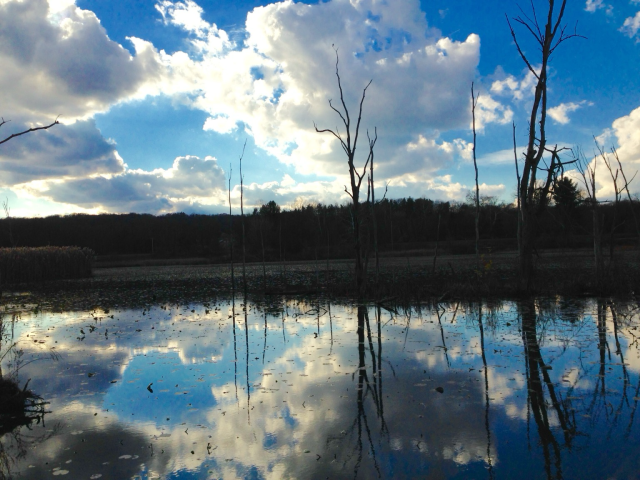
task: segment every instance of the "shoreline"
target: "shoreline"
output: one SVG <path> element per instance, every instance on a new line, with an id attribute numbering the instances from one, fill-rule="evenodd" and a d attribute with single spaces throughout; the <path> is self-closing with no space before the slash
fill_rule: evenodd
<path id="1" fill-rule="evenodd" d="M 613 264 L 607 263 L 607 279 L 598 290 L 593 274 L 592 260 L 587 249 L 569 252 L 555 251 L 542 252 L 537 258 L 536 273 L 531 291 L 525 295 L 518 291 L 517 253 L 507 252 L 482 256 L 478 268 L 475 255 L 447 255 L 439 257 L 434 271 L 432 257 L 381 257 L 378 289 L 374 288 L 375 273 L 370 258 L 369 265 L 367 300 L 392 298 L 394 302 L 406 304 L 426 301 L 504 299 L 514 299 L 533 296 L 602 296 L 631 297 L 640 290 L 640 260 L 637 252 L 618 252 Z M 96 268 L 91 278 L 71 280 L 50 281 L 37 284 L 7 285 L 1 298 L 4 305 L 18 298 L 46 309 L 55 309 L 94 306 L 114 307 L 120 304 L 148 304 L 162 302 L 210 301 L 215 298 L 243 294 L 242 264 L 235 263 L 235 290 L 232 285 L 229 265 L 182 265 Z M 247 295 L 252 297 L 265 295 L 292 296 L 320 296 L 337 299 L 353 299 L 352 260 L 273 263 L 264 265 L 258 263 L 246 264 Z"/>

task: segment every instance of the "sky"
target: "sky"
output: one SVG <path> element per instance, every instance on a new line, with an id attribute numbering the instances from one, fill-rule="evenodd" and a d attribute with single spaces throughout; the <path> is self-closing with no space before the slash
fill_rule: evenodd
<path id="1" fill-rule="evenodd" d="M 336 50 L 346 106 L 354 120 L 365 85 L 372 82 L 366 93 L 355 163 L 362 168 L 368 153 L 367 132 L 379 135 L 374 151 L 377 198 L 423 197 L 443 201 L 463 201 L 474 187 L 471 117 L 471 83 L 479 95 L 476 117 L 480 194 L 511 203 L 516 184 L 511 123 L 515 123 L 518 154 L 525 147 L 534 83 L 512 40 L 506 18 L 531 13 L 530 2 L 454 0 L 331 0 L 320 2 L 121 0 L 0 0 L 0 116 L 9 122 L 0 127 L 0 140 L 27 128 L 49 124 L 59 116 L 60 125 L 0 144 L 0 197 L 12 217 L 29 217 L 78 213 L 228 213 L 228 190 L 230 181 L 233 211 L 239 213 L 241 154 L 245 207 L 248 211 L 271 200 L 288 209 L 306 203 L 346 203 L 349 167 L 339 143 L 330 133 L 317 133 L 313 127 L 338 129 L 341 119 L 328 103 L 339 106 L 340 96 L 336 75 Z M 616 148 L 628 179 L 640 168 L 640 0 L 568 0 L 563 24 L 584 37 L 567 40 L 554 52 L 550 65 L 547 141 L 552 145 L 580 148 L 591 163 L 597 143 L 606 150 Z M 540 54 L 529 32 L 515 25 L 519 41 L 532 64 L 539 65 Z M 598 166 L 598 196 L 608 199 L 614 190 L 606 169 Z M 546 16 L 547 0 L 532 0 L 540 17 Z M 640 178 L 629 186 L 632 193 L 640 192 Z"/>

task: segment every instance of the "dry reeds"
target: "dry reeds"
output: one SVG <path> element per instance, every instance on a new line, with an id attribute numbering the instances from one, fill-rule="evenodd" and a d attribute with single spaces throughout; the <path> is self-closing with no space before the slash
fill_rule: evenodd
<path id="1" fill-rule="evenodd" d="M 0 278 L 3 285 L 77 278 L 91 277 L 94 252 L 88 248 L 72 247 L 50 247 L 26 248 L 0 248 Z"/>

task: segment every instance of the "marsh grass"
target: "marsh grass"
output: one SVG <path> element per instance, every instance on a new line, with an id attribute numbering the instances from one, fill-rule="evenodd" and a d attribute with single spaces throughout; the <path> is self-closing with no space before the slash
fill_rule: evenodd
<path id="1" fill-rule="evenodd" d="M 50 247 L 26 248 L 6 248 L 0 249 L 0 278 L 3 285 L 19 284 L 45 281 L 50 280 L 73 279 L 90 277 L 92 273 L 92 267 L 94 254 L 90 249 L 75 247 Z"/>
<path id="2" fill-rule="evenodd" d="M 79 308 L 91 308 L 95 305 L 114 307 L 125 304 L 142 306 L 160 302 L 210 301 L 215 298 L 228 296 L 232 289 L 231 273 L 228 265 L 184 265 L 178 266 L 97 269 L 92 278 L 51 281 L 13 286 L 13 292 L 4 292 L 3 304 L 27 304 L 54 311 Z M 382 259 L 377 292 L 371 282 L 365 300 L 393 299 L 392 303 L 410 304 L 439 301 L 515 299 L 523 297 L 518 290 L 518 267 L 516 254 L 485 255 L 477 269 L 475 255 L 442 256 L 434 272 L 430 257 L 411 257 L 407 259 Z M 532 282 L 532 295 L 592 296 L 597 295 L 628 297 L 640 291 L 640 267 L 636 252 L 621 252 L 613 266 L 607 266 L 607 279 L 599 287 L 593 273 L 593 261 L 588 251 L 572 252 L 545 252 L 537 259 L 536 272 Z M 315 262 L 288 262 L 285 274 L 280 263 L 250 263 L 246 265 L 247 293 L 254 298 L 266 294 L 273 296 L 318 296 L 335 299 L 353 299 L 353 264 L 349 261 L 332 261 L 329 267 L 316 272 Z"/>

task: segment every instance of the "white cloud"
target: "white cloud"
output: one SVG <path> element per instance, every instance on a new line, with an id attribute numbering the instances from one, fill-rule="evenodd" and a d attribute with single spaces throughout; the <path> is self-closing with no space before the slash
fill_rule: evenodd
<path id="1" fill-rule="evenodd" d="M 159 0 L 155 7 L 158 12 L 162 15 L 165 24 L 171 24 L 182 28 L 196 37 L 192 42 L 195 47 L 200 51 L 205 51 L 209 53 L 221 53 L 224 49 L 228 49 L 232 47 L 227 34 L 222 30 L 218 29 L 216 25 L 207 23 L 202 17 L 204 12 L 202 8 L 191 0 L 172 2 L 168 0 Z"/>
<path id="2" fill-rule="evenodd" d="M 134 170 L 127 170 L 117 175 L 59 180 L 36 181 L 17 186 L 17 190 L 23 190 L 32 195 L 47 198 L 57 203 L 77 205 L 85 209 L 101 209 L 105 211 L 128 212 L 144 212 L 163 213 L 176 211 L 175 206 L 196 203 L 203 205 L 224 204 L 224 173 L 214 157 L 208 157 L 203 160 L 197 157 L 187 156 L 176 158 L 171 168 L 150 171 Z"/>
<path id="3" fill-rule="evenodd" d="M 212 205 L 215 201 L 184 191 L 170 193 L 170 183 L 159 181 L 156 173 L 127 170 L 112 144 L 101 138 L 95 127 L 82 122 L 120 102 L 163 93 L 210 114 L 202 128 L 229 135 L 241 127 L 253 137 L 257 146 L 300 173 L 335 176 L 330 188 L 325 184 L 296 184 L 276 193 L 288 199 L 297 187 L 299 196 L 330 199 L 321 192 L 342 192 L 347 169 L 344 154 L 334 137 L 314 132 L 313 121 L 321 128 L 335 128 L 341 121 L 328 106 L 328 99 L 338 100 L 333 44 L 339 51 L 342 83 L 350 113 L 354 116 L 364 86 L 373 79 L 365 100 L 359 152 L 361 163 L 367 154 L 365 130 L 377 126 L 380 137 L 376 149 L 379 181 L 392 180 L 407 172 L 422 179 L 469 156 L 470 146 L 462 140 L 443 141 L 428 132 L 466 129 L 470 125 L 469 88 L 479 62 L 480 38 L 472 33 L 465 41 L 453 41 L 430 28 L 417 0 L 400 0 L 393 2 L 336 0 L 312 5 L 287 1 L 256 8 L 247 16 L 244 44 L 231 43 L 227 33 L 203 19 L 203 9 L 191 0 L 175 2 L 160 0 L 156 7 L 164 22 L 184 29 L 190 43 L 190 51 L 168 54 L 144 40 L 131 37 L 134 55 L 109 38 L 94 13 L 76 7 L 71 0 L 0 0 L 0 112 L 17 125 L 53 119 L 59 114 L 69 128 L 54 128 L 45 135 L 29 139 L 31 147 L 40 142 L 40 151 L 27 168 L 18 161 L 26 152 L 2 150 L 5 183 L 12 184 L 51 179 L 45 190 L 30 189 L 65 202 L 76 201 L 81 208 L 100 208 L 84 191 L 74 197 L 70 189 L 95 187 L 96 198 L 102 194 L 104 208 L 125 211 L 127 206 L 139 212 L 145 204 L 153 211 L 165 211 L 183 203 Z M 514 113 L 492 96 L 493 92 L 480 98 L 478 112 L 478 129 L 490 123 L 508 123 Z M 80 154 L 92 138 L 102 153 Z M 45 169 L 47 153 L 58 159 Z M 107 198 L 125 190 L 130 197 Z M 515 90 L 527 90 L 526 78 Z M 86 136 L 71 141 L 70 132 Z M 147 183 L 159 191 L 145 191 Z M 71 128 L 70 124 L 80 121 L 83 126 Z"/>
<path id="4" fill-rule="evenodd" d="M 620 31 L 627 35 L 629 38 L 633 38 L 637 36 L 640 29 L 640 10 L 635 16 L 626 18 L 623 25 L 620 29 Z"/>
<path id="5" fill-rule="evenodd" d="M 218 115 L 210 117 L 205 121 L 203 128 L 206 131 L 214 131 L 223 134 L 227 134 L 237 130 L 237 123 L 225 115 L 221 114 L 222 115 Z"/>
<path id="6" fill-rule="evenodd" d="M 621 160 L 625 163 L 633 164 L 634 170 L 640 166 L 640 107 L 634 110 L 628 115 L 615 120 L 612 125 L 613 133 L 617 139 L 618 149 L 618 153 Z"/>
<path id="7" fill-rule="evenodd" d="M 611 144 L 617 144 L 617 153 L 626 176 L 629 181 L 640 168 L 640 106 L 629 114 L 614 121 L 611 128 L 604 131 L 597 139 L 598 143 L 605 151 L 610 159 L 615 174 L 617 162 L 610 152 Z M 591 156 L 585 153 L 590 160 L 589 165 L 593 168 L 594 157 L 597 157 L 596 178 L 596 192 L 599 200 L 610 199 L 614 194 L 614 186 L 609 172 L 603 164 L 599 154 L 594 145 Z M 577 171 L 568 172 L 570 177 L 576 179 L 583 185 L 583 179 Z M 631 192 L 638 192 L 639 188 L 635 181 L 629 186 Z"/>
<path id="8" fill-rule="evenodd" d="M 590 12 L 594 12 L 599 9 L 603 8 L 603 0 L 586 0 L 585 11 Z"/>
<path id="9" fill-rule="evenodd" d="M 495 80 L 492 84 L 490 91 L 499 96 L 506 96 L 511 95 L 512 99 L 519 102 L 534 93 L 537 80 L 533 73 L 527 70 L 522 80 L 518 80 L 514 75 L 508 75 L 502 80 Z"/>
<path id="10" fill-rule="evenodd" d="M 604 9 L 608 15 L 612 13 L 613 7 L 612 5 L 606 3 L 602 0 L 586 0 L 585 11 L 592 13 L 596 12 L 598 10 Z"/>
<path id="11" fill-rule="evenodd" d="M 591 106 L 594 103 L 590 102 L 584 101 L 578 102 L 562 103 L 555 107 L 549 108 L 547 112 L 550 117 L 557 122 L 561 124 L 568 124 L 570 120 L 568 114 L 577 110 L 585 105 Z"/>
<path id="12" fill-rule="evenodd" d="M 68 211 L 67 206 L 74 205 L 85 211 L 96 213 L 105 212 L 148 212 L 157 214 L 175 212 L 193 213 L 198 212 L 216 213 L 228 211 L 228 193 L 224 173 L 215 158 L 207 156 L 204 160 L 194 156 L 177 157 L 170 168 L 149 171 L 126 169 L 114 175 L 96 175 L 86 178 L 35 180 L 15 186 L 15 191 L 22 198 L 47 199 L 58 204 L 60 211 Z M 347 200 L 343 185 L 339 180 L 329 181 L 297 182 L 290 175 L 284 175 L 281 181 L 244 184 L 244 211 L 249 211 L 272 199 L 285 208 L 293 208 L 297 200 L 306 203 L 315 202 L 328 204 Z M 233 209 L 239 208 L 240 196 L 240 185 L 234 185 L 231 192 Z"/>
<path id="13" fill-rule="evenodd" d="M 325 3 L 310 5 L 288 1 L 254 9 L 247 17 L 246 48 L 203 53 L 201 57 L 190 59 L 187 55 L 154 53 L 155 61 L 163 67 L 163 74 L 148 82 L 148 91 L 171 91 L 187 88 L 196 95 L 192 105 L 212 115 L 204 127 L 220 132 L 231 132 L 239 122 L 251 133 L 259 147 L 304 174 L 346 175 L 345 161 L 339 144 L 332 136 L 317 134 L 313 128 L 314 120 L 320 128 L 335 128 L 340 120 L 329 107 L 328 100 L 338 101 L 333 45 L 339 48 L 341 77 L 347 104 L 353 117 L 365 84 L 374 79 L 364 104 L 362 140 L 366 128 L 377 126 L 381 136 L 376 154 L 380 158 L 393 159 L 398 170 L 414 169 L 410 159 L 402 154 L 408 144 L 427 131 L 465 128 L 469 125 L 468 90 L 479 60 L 479 38 L 472 34 L 463 42 L 455 42 L 430 29 L 417 0 L 401 0 L 391 5 L 370 0 L 351 2 L 347 0 L 333 0 Z M 160 5 L 166 20 L 202 37 L 210 30 L 222 32 L 213 25 L 205 27 L 199 19 L 202 12 L 194 3 L 172 3 L 164 0 Z M 487 95 L 481 102 L 480 119 L 483 125 L 492 122 L 509 122 L 511 111 Z M 183 12 L 187 20 L 177 19 L 175 12 Z M 427 160 L 424 168 L 433 169 Z"/>
<path id="14" fill-rule="evenodd" d="M 506 106 L 497 101 L 489 95 L 480 95 L 477 97 L 476 116 L 476 128 L 479 132 L 484 129 L 485 125 L 492 123 L 496 123 L 502 125 L 510 123 L 513 118 L 513 110 L 508 106 Z"/>

